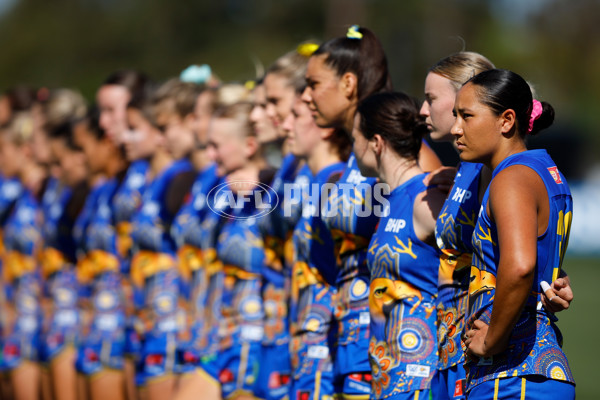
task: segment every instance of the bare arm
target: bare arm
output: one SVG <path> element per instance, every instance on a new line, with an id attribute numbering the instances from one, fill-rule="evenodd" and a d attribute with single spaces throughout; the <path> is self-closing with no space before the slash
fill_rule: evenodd
<path id="1" fill-rule="evenodd" d="M 428 174 L 423 181 L 426 186 L 434 186 L 447 194 L 451 191 L 453 185 L 457 170 L 457 168 L 455 167 L 442 166 Z"/>
<path id="2" fill-rule="evenodd" d="M 435 247 L 435 229 L 436 221 L 445 201 L 446 193 L 438 188 L 431 188 L 418 195 L 415 200 L 413 215 L 413 224 L 415 233 L 420 240 Z"/>
<path id="3" fill-rule="evenodd" d="M 489 327 L 480 321 L 466 335 L 465 345 L 469 354 L 480 357 L 488 357 L 503 351 L 506 347 L 512 331 L 521 313 L 529 295 L 533 283 L 537 254 L 537 238 L 547 227 L 549 205 L 546 190 L 541 179 L 533 170 L 523 166 L 512 166 L 498 174 L 490 185 L 489 214 L 496 224 L 498 232 L 498 243 L 500 255 L 497 271 L 497 279 L 493 310 Z"/>
<path id="4" fill-rule="evenodd" d="M 435 152 L 426 144 L 423 139 L 419 153 L 419 165 L 423 171 L 427 172 L 436 170 L 442 166 L 442 164 L 439 158 Z"/>

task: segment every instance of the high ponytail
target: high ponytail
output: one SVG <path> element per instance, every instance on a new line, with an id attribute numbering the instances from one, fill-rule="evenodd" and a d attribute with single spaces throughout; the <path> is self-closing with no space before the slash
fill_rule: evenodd
<path id="1" fill-rule="evenodd" d="M 388 68 L 387 59 L 380 41 L 370 29 L 354 26 L 350 28 L 347 36 L 332 39 L 323 43 L 312 55 L 326 55 L 325 64 L 333 69 L 339 78 L 348 72 L 355 74 L 358 80 L 357 93 L 359 102 L 373 94 L 392 90 L 392 83 Z"/>

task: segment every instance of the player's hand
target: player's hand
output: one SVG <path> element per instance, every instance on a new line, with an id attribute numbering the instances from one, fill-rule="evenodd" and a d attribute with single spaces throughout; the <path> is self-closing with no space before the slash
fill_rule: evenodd
<path id="1" fill-rule="evenodd" d="M 559 312 L 568 309 L 574 297 L 568 276 L 564 276 L 555 280 L 550 286 L 544 280 L 541 284 L 544 295 L 540 298 L 545 309 L 553 313 Z"/>
<path id="2" fill-rule="evenodd" d="M 489 326 L 481 320 L 476 320 L 473 324 L 470 330 L 468 330 L 464 333 L 463 338 L 465 353 L 471 359 L 482 357 L 489 357 L 488 350 L 486 347 L 485 340 Z"/>
<path id="3" fill-rule="evenodd" d="M 454 167 L 443 166 L 433 171 L 425 177 L 423 181 L 426 186 L 435 186 L 439 189 L 444 192 L 449 193 L 453 185 L 454 179 L 457 171 L 458 170 Z"/>

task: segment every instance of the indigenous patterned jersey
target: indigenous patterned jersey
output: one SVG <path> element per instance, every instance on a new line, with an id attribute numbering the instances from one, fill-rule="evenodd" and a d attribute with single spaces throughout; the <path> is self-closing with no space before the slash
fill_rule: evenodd
<path id="1" fill-rule="evenodd" d="M 87 252 L 87 229 L 96 212 L 98 205 L 98 200 L 104 188 L 105 180 L 96 184 L 86 198 L 82 209 L 75 221 L 73 228 L 73 235 L 77 248 L 78 269 L 78 273 L 82 278 L 81 271 L 82 271 L 81 266 L 86 263 L 85 256 Z"/>
<path id="2" fill-rule="evenodd" d="M 142 193 L 144 192 L 146 184 L 146 176 L 149 166 L 147 160 L 136 160 L 130 164 L 124 179 L 114 196 L 113 201 L 113 215 L 115 227 L 117 231 L 117 248 L 122 261 L 121 265 L 121 269 L 124 274 L 128 274 L 132 255 L 131 253 L 133 241 L 131 237 L 131 222 L 135 213 L 140 209 L 142 200 Z"/>
<path id="3" fill-rule="evenodd" d="M 42 229 L 42 235 L 44 239 L 44 248 L 41 255 L 41 268 L 44 279 L 44 290 L 51 301 L 52 309 L 44 322 L 44 341 L 45 345 L 43 359 L 49 360 L 58 355 L 67 343 L 73 343 L 76 339 L 80 317 L 77 302 L 80 288 L 74 266 L 76 262 L 76 246 L 73 236 L 73 228 L 75 223 L 76 211 L 70 209 L 77 200 L 74 194 L 86 186 L 81 185 L 73 189 L 62 185 L 51 179 L 48 183 L 42 201 L 42 208 L 44 212 L 44 221 Z"/>
<path id="4" fill-rule="evenodd" d="M 336 333 L 332 328 L 335 297 L 335 284 L 338 272 L 339 266 L 335 257 L 333 238 L 320 216 L 321 212 L 320 208 L 322 197 L 326 187 L 330 189 L 341 174 L 344 167 L 344 163 L 336 163 L 319 171 L 311 181 L 308 197 L 303 205 L 302 214 L 295 228 L 293 238 L 295 260 L 292 273 L 290 309 L 291 332 L 292 336 L 306 335 L 303 345 L 318 344 L 317 348 L 330 349 L 326 346 L 331 342 L 330 337 Z M 295 370 L 298 365 L 299 349 L 293 349 L 292 354 L 292 364 Z M 329 353 L 320 358 L 323 362 L 330 360 Z"/>
<path id="5" fill-rule="evenodd" d="M 252 201 L 245 201 L 243 205 L 232 208 L 230 214 L 234 217 L 224 222 L 218 237 L 217 248 L 217 255 L 223 266 L 224 280 L 219 328 L 220 351 L 225 350 L 242 342 L 261 342 L 263 338 L 263 303 L 261 295 L 262 275 L 264 264 L 264 249 L 262 237 L 259 232 L 256 220 L 259 211 Z M 253 189 L 251 194 L 234 194 L 236 204 L 240 204 L 239 198 L 243 195 L 254 199 L 254 193 L 260 193 L 262 189 Z"/>
<path id="6" fill-rule="evenodd" d="M 88 218 L 83 236 L 85 241 L 85 256 L 78 262 L 78 273 L 80 281 L 90 286 L 89 293 L 93 306 L 93 317 L 89 328 L 93 334 L 107 340 L 109 335 L 113 338 L 123 338 L 125 321 L 122 287 L 120 277 L 120 261 L 117 246 L 117 236 L 114 224 L 112 204 L 114 196 L 119 186 L 119 179 L 113 178 L 103 183 L 93 192 L 92 201 L 92 210 Z"/>
<path id="7" fill-rule="evenodd" d="M 484 381 L 510 376 L 540 375 L 551 379 L 574 382 L 566 357 L 561 349 L 562 337 L 555 324 L 556 318 L 539 305 L 543 294 L 539 284 L 542 280 L 551 282 L 557 278 L 566 249 L 572 217 L 572 199 L 567 182 L 545 150 L 531 150 L 512 155 L 503 160 L 493 172 L 492 179 L 505 169 L 513 165 L 524 165 L 535 171 L 543 181 L 547 190 L 550 208 L 548 226 L 546 232 L 537 238 L 537 261 L 532 288 L 524 309 L 513 329 L 507 350 L 490 358 L 467 363 L 467 390 Z M 496 284 L 497 268 L 500 255 L 498 245 L 498 235 L 496 226 L 490 219 L 486 211 L 489 198 L 489 186 L 483 199 L 472 241 L 474 253 L 469 290 L 469 306 L 466 330 L 478 318 L 489 325 L 491 317 Z"/>
<path id="8" fill-rule="evenodd" d="M 144 302 L 143 309 L 150 314 L 142 315 L 141 319 L 144 324 L 143 332 L 151 331 L 159 335 L 180 330 L 180 320 L 178 323 L 178 304 L 179 286 L 178 273 L 175 262 L 176 247 L 174 241 L 169 233 L 170 226 L 175 216 L 170 214 L 166 206 L 166 195 L 169 185 L 178 174 L 192 170 L 188 160 L 178 160 L 162 171 L 148 185 L 143 193 L 141 210 L 133 217 L 132 237 L 134 242 L 134 249 L 138 250 L 131 261 L 131 274 L 132 280 L 137 287 L 143 287 L 144 295 Z"/>
<path id="9" fill-rule="evenodd" d="M 7 178 L 0 176 L 0 225 L 4 225 L 16 201 L 24 190 L 20 182 L 17 178 Z"/>
<path id="10" fill-rule="evenodd" d="M 292 239 L 292 233 L 301 213 L 303 195 L 306 191 L 310 180 L 310 171 L 306 165 L 299 166 L 299 159 L 292 155 L 288 155 L 284 159 L 281 167 L 274 179 L 272 185 L 273 192 L 277 195 L 270 198 L 279 203 L 270 205 L 276 207 L 274 211 L 258 219 L 257 223 L 264 242 L 265 252 L 265 267 L 263 273 L 263 281 L 262 292 L 265 316 L 263 345 L 283 345 L 289 342 L 289 316 L 288 309 L 291 271 L 293 262 Z"/>
<path id="11" fill-rule="evenodd" d="M 340 269 L 337 274 L 336 283 L 338 294 L 335 310 L 335 315 L 338 322 L 338 373 L 344 374 L 369 370 L 367 351 L 369 336 L 369 321 L 368 298 L 369 274 L 366 258 L 369 242 L 380 216 L 374 211 L 382 205 L 374 204 L 374 187 L 377 179 L 363 177 L 360 172 L 354 155 L 352 153 L 341 178 L 327 200 L 331 213 L 324 213 L 322 218 L 329 229 L 335 243 L 335 251 Z"/>
<path id="12" fill-rule="evenodd" d="M 191 345 L 194 350 L 200 352 L 202 343 L 202 335 L 205 331 L 205 311 L 208 289 L 208 281 L 202 255 L 202 236 L 201 223 L 209 209 L 207 205 L 207 197 L 209 193 L 215 186 L 219 180 L 216 174 L 216 165 L 211 165 L 199 173 L 193 186 L 189 197 L 176 216 L 171 229 L 171 233 L 176 242 L 178 249 L 178 264 L 181 282 L 180 288 L 182 297 L 188 305 L 186 326 L 191 327 Z"/>
<path id="13" fill-rule="evenodd" d="M 42 311 L 40 305 L 42 286 L 41 277 L 36 258 L 41 242 L 41 207 L 39 202 L 29 190 L 23 190 L 5 224 L 4 237 L 5 252 L 3 256 L 3 282 L 6 286 L 8 299 L 15 309 L 15 318 L 11 323 L 10 331 L 5 340 L 3 352 L 4 362 L 9 368 L 16 367 L 22 358 L 36 361 L 39 356 L 39 336 L 42 320 Z"/>
<path id="14" fill-rule="evenodd" d="M 38 247 L 41 243 L 41 233 L 40 231 L 42 219 L 40 202 L 35 197 L 29 190 L 23 190 L 19 198 L 14 205 L 13 211 L 6 221 L 4 229 L 4 244 L 7 252 L 17 252 L 28 257 L 35 257 Z M 27 271 L 20 271 L 15 270 L 13 276 L 18 276 Z"/>
<path id="15" fill-rule="evenodd" d="M 42 271 L 46 277 L 60 269 L 67 263 L 74 264 L 76 260 L 76 247 L 72 232 L 75 221 L 66 211 L 66 207 L 71 199 L 73 193 L 72 189 L 59 183 L 59 181 L 54 179 L 50 179 L 46 187 L 42 201 L 42 206 L 44 213 L 44 220 L 42 231 L 44 246 L 42 257 Z"/>
<path id="16" fill-rule="evenodd" d="M 368 252 L 368 263 L 371 274 L 369 301 L 371 317 L 371 336 L 369 350 L 373 381 L 373 396 L 377 399 L 391 398 L 404 392 L 428 389 L 437 365 L 435 296 L 437 289 L 439 254 L 437 249 L 421 241 L 414 232 L 413 213 L 415 198 L 426 189 L 423 180 L 426 174 L 420 174 L 393 190 L 389 196 L 389 213 L 381 218 L 378 228 L 372 238 Z"/>
<path id="17" fill-rule="evenodd" d="M 202 261 L 206 276 L 207 283 L 206 300 L 206 304 L 204 312 L 204 320 L 203 331 L 200 335 L 200 344 L 203 354 L 214 356 L 219 351 L 219 322 L 221 318 L 221 307 L 224 282 L 223 266 L 217 255 L 217 240 L 225 220 L 218 212 L 225 212 L 229 210 L 226 204 L 215 205 L 213 196 L 207 197 L 207 203 L 215 212 L 207 212 L 204 219 L 201 221 L 199 239 L 201 241 Z"/>
<path id="18" fill-rule="evenodd" d="M 438 368 L 442 370 L 461 363 L 464 359 L 464 354 L 461 347 L 460 336 L 464 327 L 471 262 L 473 250 L 471 241 L 480 204 L 478 197 L 481 168 L 482 164 L 462 162 L 459 166 L 451 192 L 446 200 L 436 223 L 436 233 L 437 245 L 442 251 L 440 266 L 438 286 L 438 331 L 439 363 Z"/>

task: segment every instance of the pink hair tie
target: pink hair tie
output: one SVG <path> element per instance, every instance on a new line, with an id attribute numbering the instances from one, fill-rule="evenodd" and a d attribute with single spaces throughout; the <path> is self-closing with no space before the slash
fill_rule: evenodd
<path id="1" fill-rule="evenodd" d="M 541 103 L 537 100 L 533 98 L 532 105 L 531 115 L 530 117 L 529 124 L 527 132 L 528 134 L 532 132 L 533 128 L 534 122 L 537 119 L 541 116 L 543 111 L 543 107 Z"/>

